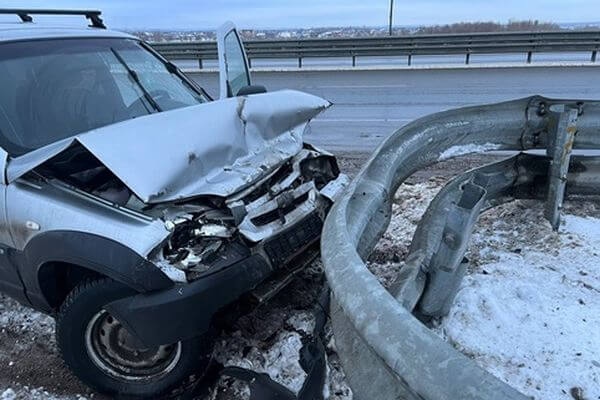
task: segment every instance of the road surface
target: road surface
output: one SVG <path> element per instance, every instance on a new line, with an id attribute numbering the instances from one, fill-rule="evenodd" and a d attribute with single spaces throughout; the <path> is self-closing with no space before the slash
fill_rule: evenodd
<path id="1" fill-rule="evenodd" d="M 538 94 L 550 97 L 571 98 L 600 98 L 600 68 L 596 66 L 582 67 L 541 67 L 532 66 L 519 68 L 488 68 L 412 70 L 313 71 L 291 72 L 261 72 L 253 74 L 254 83 L 265 85 L 270 91 L 287 88 L 295 89 L 318 95 L 335 104 L 312 123 L 312 132 L 307 139 L 316 145 L 338 153 L 367 153 L 372 151 L 380 141 L 396 129 L 417 118 L 435 112 L 463 106 L 501 101 Z M 196 73 L 191 75 L 212 95 L 217 95 L 217 79 L 215 73 Z"/>

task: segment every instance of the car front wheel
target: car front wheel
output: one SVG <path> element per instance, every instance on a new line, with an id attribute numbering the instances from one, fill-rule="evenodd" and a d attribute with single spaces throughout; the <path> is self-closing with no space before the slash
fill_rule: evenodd
<path id="1" fill-rule="evenodd" d="M 111 302 L 136 293 L 123 285 L 110 279 L 101 279 L 82 283 L 71 292 L 61 307 L 57 320 L 56 338 L 58 346 L 65 362 L 69 367 L 84 383 L 104 394 L 143 398 L 155 397 L 168 393 L 180 386 L 189 377 L 194 374 L 201 375 L 209 365 L 211 350 L 210 341 L 205 339 L 195 339 L 154 347 L 145 346 L 125 329 L 118 320 L 109 314 L 103 307 Z"/>

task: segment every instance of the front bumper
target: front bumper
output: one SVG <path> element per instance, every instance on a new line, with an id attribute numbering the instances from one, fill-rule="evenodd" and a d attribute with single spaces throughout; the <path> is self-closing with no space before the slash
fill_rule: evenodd
<path id="1" fill-rule="evenodd" d="M 139 294 L 110 303 L 104 308 L 148 347 L 172 343 L 197 336 L 207 331 L 213 316 L 219 309 L 233 302 L 245 293 L 257 286 L 274 272 L 268 263 L 261 255 L 253 255 L 224 269 L 189 284 L 177 284 L 172 288 L 162 291 Z"/>
<path id="2" fill-rule="evenodd" d="M 318 191 L 312 183 L 298 186 L 292 193 L 292 198 L 297 198 L 299 193 L 308 193 L 307 198 L 279 218 L 260 225 L 240 224 L 240 231 L 248 227 L 246 233 L 259 243 L 250 249 L 245 250 L 242 256 L 208 272 L 189 283 L 178 283 L 168 290 L 139 294 L 110 303 L 105 308 L 145 345 L 150 346 L 173 343 L 200 335 L 208 331 L 214 316 L 218 311 L 255 289 L 260 293 L 259 298 L 269 297 L 263 294 L 272 292 L 270 282 L 280 280 L 274 286 L 281 288 L 283 282 L 289 282 L 289 278 L 319 252 L 312 253 L 309 248 L 319 241 L 324 219 L 330 206 L 343 190 L 347 183 L 347 177 L 341 174 Z M 269 215 L 273 201 L 257 199 L 251 208 L 244 221 L 250 221 L 260 215 Z"/>
<path id="3" fill-rule="evenodd" d="M 214 315 L 220 310 L 256 288 L 262 294 L 257 297 L 268 297 L 263 292 L 272 286 L 271 281 L 277 281 L 274 286 L 282 287 L 280 282 L 287 282 L 286 277 L 291 276 L 318 255 L 318 250 L 313 253 L 309 250 L 319 240 L 323 222 L 322 217 L 316 212 L 310 214 L 263 244 L 260 250 L 245 258 L 187 284 L 180 283 L 167 290 L 139 294 L 112 302 L 104 308 L 143 343 L 150 347 L 164 344 L 168 344 L 198 336 L 208 331 Z"/>

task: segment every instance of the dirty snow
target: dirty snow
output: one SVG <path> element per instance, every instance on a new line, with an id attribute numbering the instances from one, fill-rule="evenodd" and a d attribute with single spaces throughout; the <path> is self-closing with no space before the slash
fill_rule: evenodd
<path id="1" fill-rule="evenodd" d="M 321 262 L 316 262 L 305 271 L 304 278 L 292 283 L 281 296 L 277 296 L 268 307 L 259 308 L 237 322 L 231 332 L 224 332 L 218 340 L 214 353 L 217 361 L 226 366 L 236 366 L 267 374 L 274 380 L 296 393 L 300 390 L 307 375 L 299 364 L 299 352 L 304 343 L 311 338 L 315 322 L 312 310 L 316 302 L 320 286 L 318 282 L 322 275 Z M 324 389 L 332 400 L 352 400 L 352 394 L 342 370 L 329 326 L 326 329 L 327 379 L 328 383 Z M 211 394 L 210 400 L 233 399 L 249 399 L 249 391 L 246 384 L 235 382 L 225 377 L 220 379 Z"/>
<path id="2" fill-rule="evenodd" d="M 600 227 L 600 203 L 579 201 L 565 203 L 565 214 L 561 231 L 555 234 L 543 216 L 543 203 L 534 201 L 516 201 L 491 210 L 480 217 L 467 256 L 472 262 L 449 316 L 434 324 L 434 330 L 458 349 L 496 376 L 527 395 L 544 400 L 600 399 Z M 412 185 L 403 185 L 396 194 L 390 226 L 377 246 L 368 265 L 384 285 L 388 285 L 401 267 L 416 226 L 427 206 L 442 185 L 439 179 L 433 179 Z"/>
<path id="3" fill-rule="evenodd" d="M 558 233 L 551 232 L 550 226 L 543 218 L 542 204 L 533 202 L 518 202 L 491 212 L 497 217 L 511 213 L 511 219 L 520 221 L 520 227 L 498 222 L 493 233 L 484 228 L 477 231 L 471 244 L 476 261 L 469 275 L 465 277 L 450 314 L 436 329 L 439 334 L 490 372 L 525 394 L 538 399 L 557 399 L 572 400 L 579 392 L 582 399 L 600 399 L 600 263 L 600 219 L 565 214 L 563 226 Z M 534 207 L 527 211 L 523 206 Z"/>

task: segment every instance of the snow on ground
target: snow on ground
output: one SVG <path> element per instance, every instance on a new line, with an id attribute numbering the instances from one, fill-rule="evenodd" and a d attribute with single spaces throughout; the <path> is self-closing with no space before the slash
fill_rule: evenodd
<path id="1" fill-rule="evenodd" d="M 319 282 L 322 276 L 321 262 L 317 262 L 306 270 L 301 279 L 294 282 L 281 295 L 274 298 L 268 306 L 259 308 L 236 322 L 231 330 L 223 332 L 218 341 L 214 352 L 216 360 L 226 366 L 236 366 L 267 374 L 274 380 L 296 393 L 300 390 L 307 375 L 299 364 L 299 352 L 304 343 L 310 338 L 315 322 L 311 311 L 315 304 L 320 286 Z M 329 326 L 326 326 L 326 348 L 328 367 L 328 384 L 326 390 L 330 395 L 330 400 L 352 400 L 352 393 L 346 381 L 336 352 Z M 210 400 L 243 400 L 249 398 L 250 394 L 246 385 L 239 382 L 234 382 L 229 378 L 221 378 L 211 394 Z"/>
<path id="2" fill-rule="evenodd" d="M 543 218 L 542 204 L 533 202 L 518 202 L 491 212 L 497 216 L 511 212 L 518 226 L 502 222 L 496 223 L 496 229 L 481 228 L 474 236 L 471 246 L 477 254 L 477 261 L 463 282 L 449 316 L 443 320 L 436 330 L 458 349 L 472 358 L 481 366 L 522 392 L 537 399 L 571 399 L 575 398 L 600 399 L 600 219 L 565 214 L 563 226 L 558 233 L 552 232 L 549 225 Z"/>
<path id="3" fill-rule="evenodd" d="M 434 330 L 458 349 L 493 374 L 534 399 L 590 399 L 600 399 L 600 203 L 578 201 L 566 203 L 562 228 L 555 234 L 543 216 L 543 203 L 533 201 L 517 201 L 493 209 L 482 215 L 476 228 L 467 255 L 471 264 L 449 316 L 436 323 Z M 401 186 L 396 196 L 391 223 L 370 259 L 369 268 L 387 286 L 399 269 L 417 224 L 428 204 L 440 187 L 440 179 L 432 178 L 419 184 Z"/>

